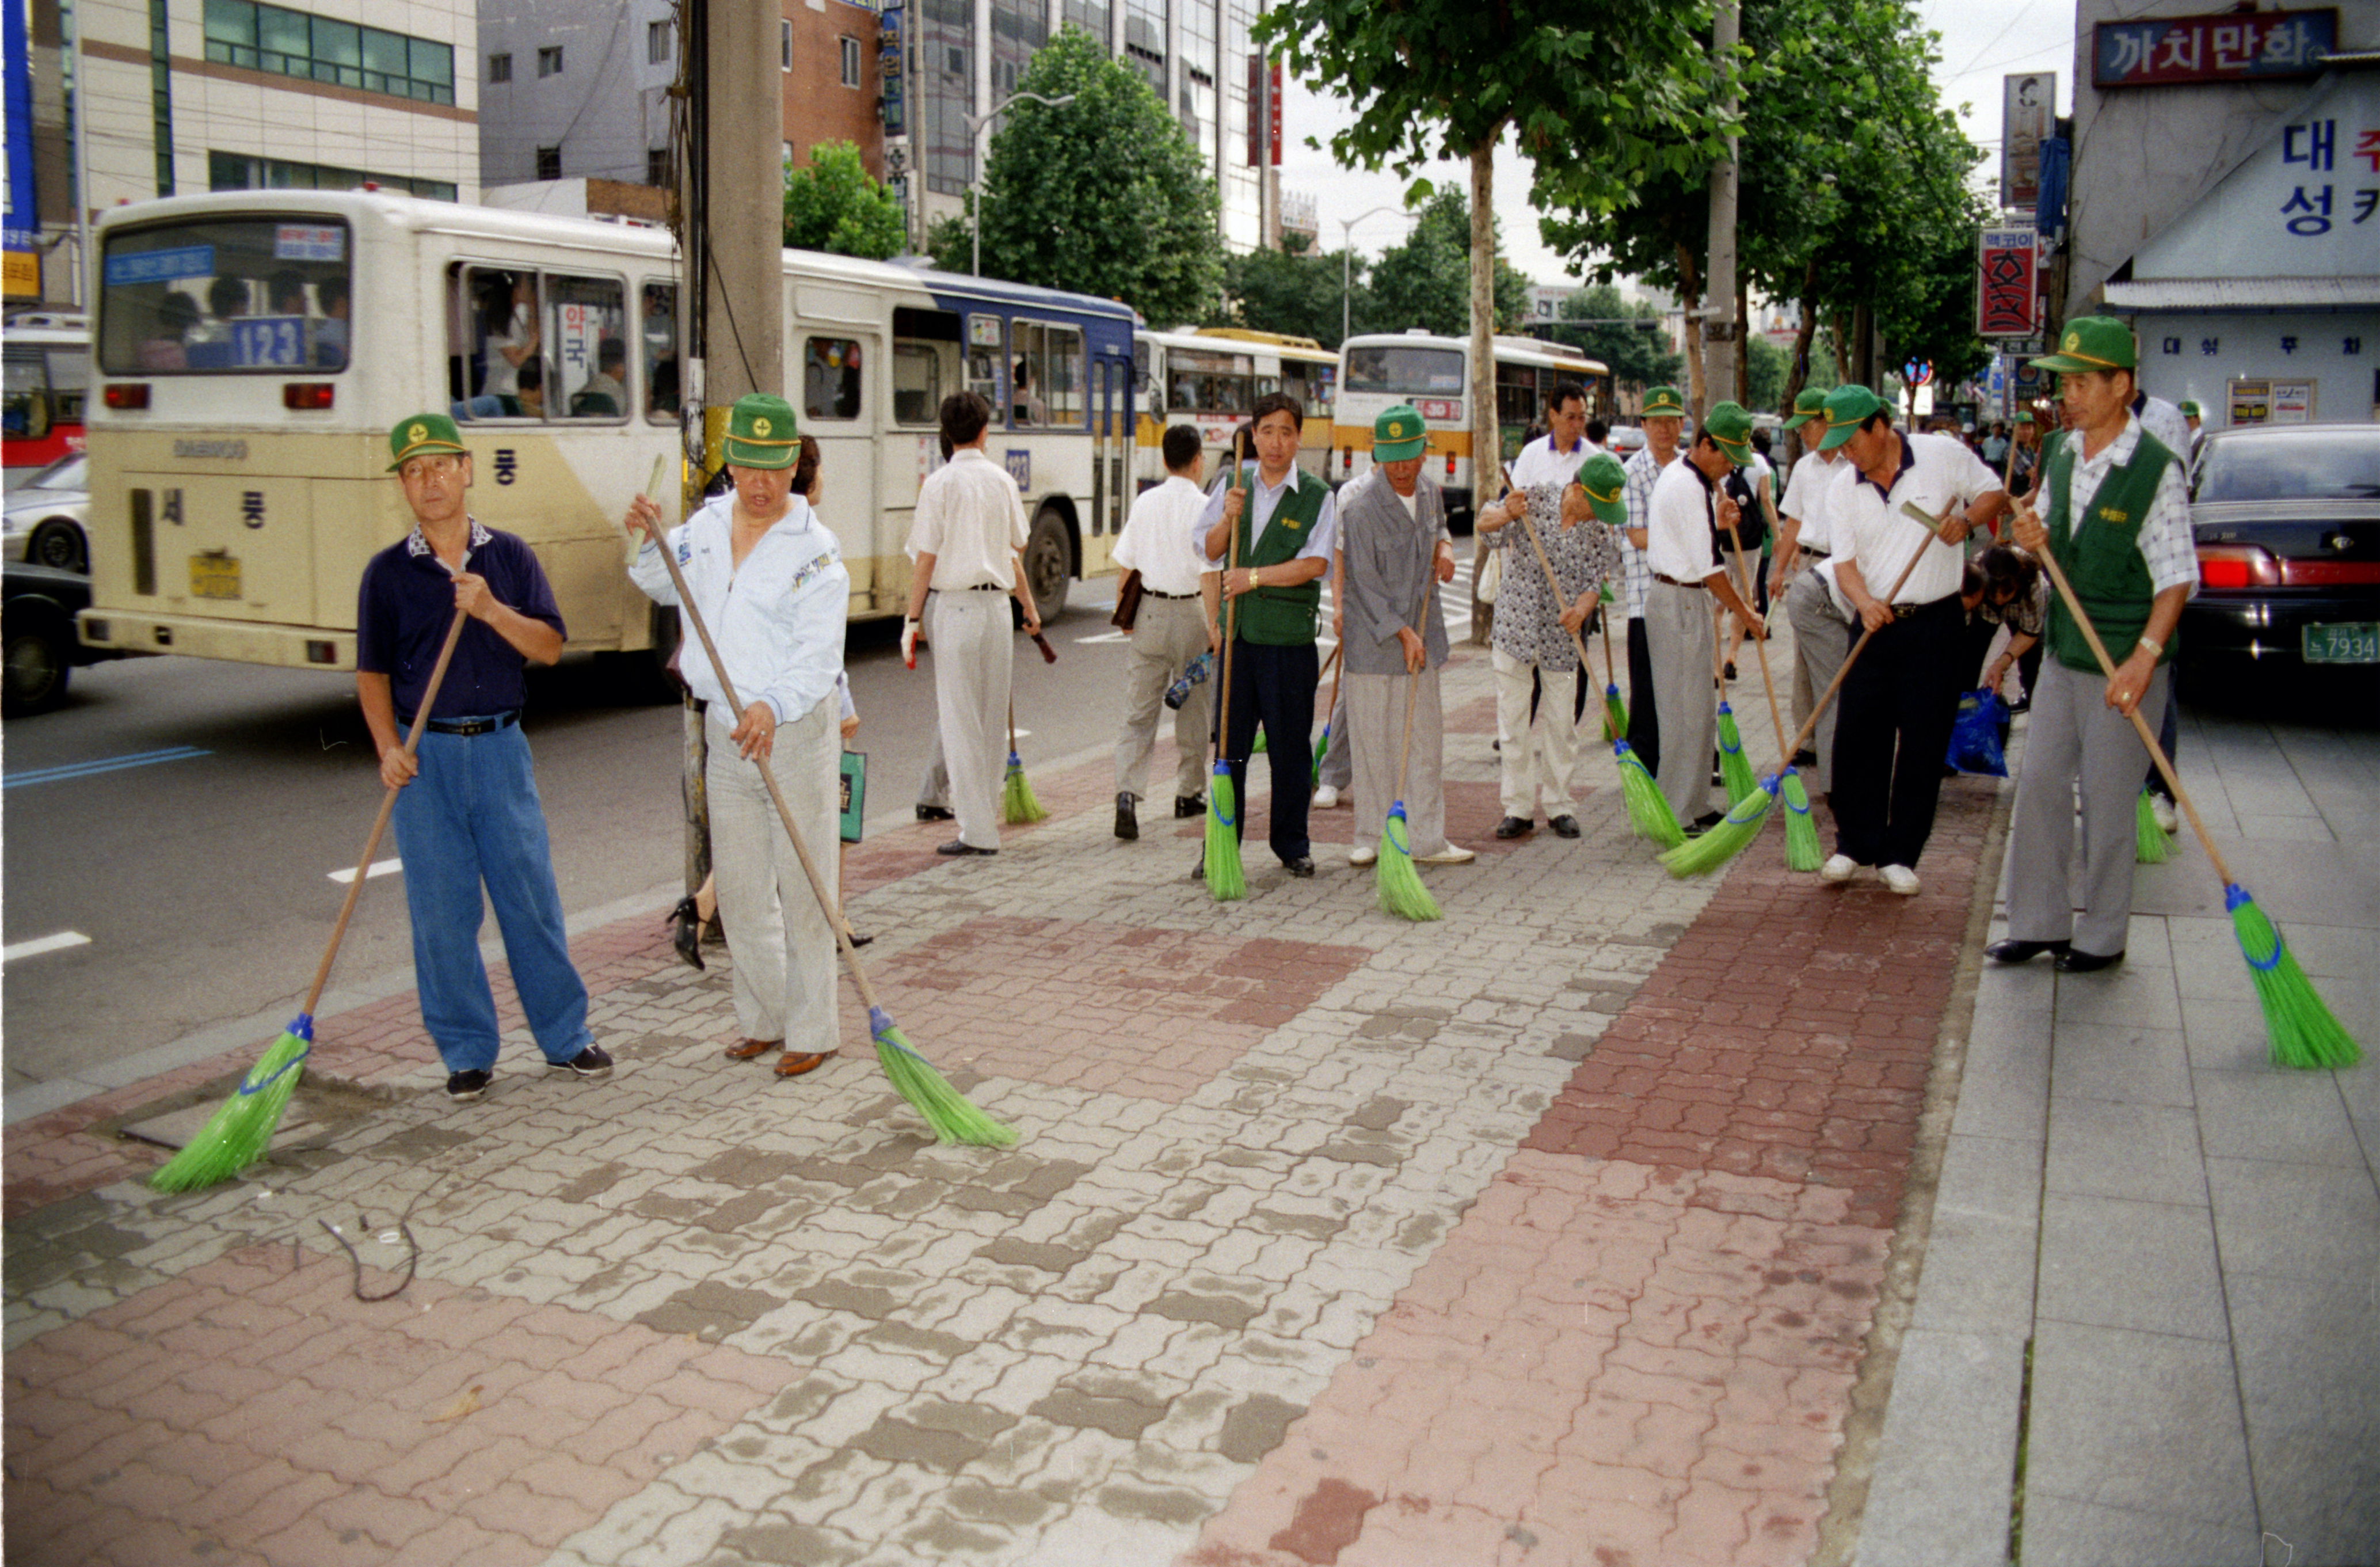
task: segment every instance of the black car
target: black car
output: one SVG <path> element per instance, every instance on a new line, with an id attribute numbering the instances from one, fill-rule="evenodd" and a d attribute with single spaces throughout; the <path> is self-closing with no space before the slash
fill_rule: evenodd
<path id="1" fill-rule="evenodd" d="M 119 656 L 110 651 L 87 648 L 77 639 L 75 614 L 91 604 L 90 577 L 80 572 L 12 560 L 0 565 L 5 574 L 5 604 L 0 604 L 0 693 L 6 716 L 17 717 L 44 711 L 60 704 L 67 694 L 71 668 Z"/>
<path id="2" fill-rule="evenodd" d="M 2180 653 L 2192 667 L 2217 674 L 2271 667 L 2295 674 L 2310 666 L 2362 666 L 2380 674 L 2380 424 L 2252 427 L 2210 433 L 2204 444 L 2193 486 L 2192 524 L 2201 574 L 2200 590 L 2183 612 Z"/>

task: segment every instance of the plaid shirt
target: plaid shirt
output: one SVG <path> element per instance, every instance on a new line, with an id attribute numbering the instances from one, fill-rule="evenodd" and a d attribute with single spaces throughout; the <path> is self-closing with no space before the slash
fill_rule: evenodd
<path id="1" fill-rule="evenodd" d="M 2187 584 L 2193 597 L 2200 578 L 2184 480 L 2186 454 L 2177 453 L 2178 461 L 2164 469 L 2147 514 L 2137 531 L 2137 544 L 2148 569 L 2154 593 Z M 2067 500 L 2069 518 L 2082 519 L 2091 498 L 2114 467 L 2131 458 L 2144 429 L 2140 418 L 2129 417 L 2124 430 L 2095 456 L 2085 456 L 2079 432 L 2065 437 L 2075 444 Z M 2073 526 L 2078 529 L 2085 524 L 2078 519 Z"/>
<path id="2" fill-rule="evenodd" d="M 1648 443 L 1631 456 L 1624 468 L 1630 528 L 1648 528 L 1653 485 L 1661 469 Z M 1628 618 L 1643 619 L 1651 578 L 1648 553 L 1633 546 L 1623 532 L 1618 540 L 1625 571 Z"/>

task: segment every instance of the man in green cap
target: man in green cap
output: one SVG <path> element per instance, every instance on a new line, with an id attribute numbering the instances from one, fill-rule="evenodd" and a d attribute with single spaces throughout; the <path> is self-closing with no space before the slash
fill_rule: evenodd
<path id="1" fill-rule="evenodd" d="M 585 1078 L 608 1075 L 613 1063 L 588 1031 L 588 991 L 571 959 L 529 749 L 519 727 L 527 662 L 552 665 L 565 647 L 565 626 L 540 564 L 520 538 L 483 527 L 466 509 L 473 465 L 450 416 L 426 412 L 398 422 L 389 436 L 393 463 L 416 524 L 407 537 L 371 557 L 358 591 L 357 682 L 360 705 L 379 757 L 380 781 L 397 792 L 393 817 L 403 863 L 422 1020 L 448 1071 L 447 1094 L 455 1100 L 479 1099 L 489 1086 L 500 1042 L 498 1017 L 479 946 L 484 898 L 494 906 L 516 990 L 548 1067 Z M 423 714 L 429 679 L 457 613 L 467 618 L 443 676 Z M 405 734 L 419 715 L 426 718 L 417 755 L 404 750 Z"/>
<path id="2" fill-rule="evenodd" d="M 1772 602 L 1780 599 L 1794 633 L 1795 656 L 1791 695 L 1791 719 L 1797 731 L 1808 721 L 1818 696 L 1830 686 L 1851 646 L 1851 618 L 1834 589 L 1829 495 L 1846 468 L 1838 450 L 1822 449 L 1821 441 L 1828 427 L 1825 410 L 1827 393 L 1805 388 L 1797 397 L 1793 415 L 1784 428 L 1800 431 L 1803 454 L 1792 469 L 1780 507 L 1784 520 L 1771 581 Z M 1812 767 L 1820 795 L 1828 789 L 1838 708 L 1831 703 L 1819 716 L 1812 747 L 1790 759 L 1798 767 Z"/>
<path id="3" fill-rule="evenodd" d="M 2034 363 L 2060 374 L 2061 395 L 2074 426 L 2047 443 L 2038 502 L 2017 514 L 2015 534 L 2022 546 L 2058 561 L 2117 668 L 2106 676 L 2062 593 L 2050 601 L 2045 657 L 2032 698 L 2029 736 L 2011 820 L 2008 881 L 2008 938 L 1986 950 L 1999 963 L 2023 962 L 2048 951 L 2061 972 L 2088 972 L 2123 958 L 2131 913 L 2136 800 L 2148 755 L 2129 715 L 2160 711 L 2167 696 L 2174 630 L 2199 580 L 2182 459 L 2146 431 L 2134 411 L 2132 334 L 2119 321 L 2087 316 L 2069 322 L 2057 352 Z M 2078 795 L 2082 820 L 2077 877 L 2074 820 Z M 2082 893 L 2082 913 L 2074 913 L 2072 888 Z"/>
<path id="4" fill-rule="evenodd" d="M 1683 459 L 1660 471 L 1651 495 L 1645 552 L 1650 576 L 1646 619 L 1654 692 L 1662 715 L 1662 766 L 1655 776 L 1679 822 L 1699 829 L 1716 824 L 1721 813 L 1711 807 L 1709 771 L 1717 739 L 1716 627 L 1711 602 L 1734 614 L 1753 637 L 1766 635 L 1762 618 L 1741 596 L 1719 559 L 1715 540 L 1739 519 L 1737 504 L 1721 492 L 1718 481 L 1732 468 L 1748 466 L 1752 458 L 1750 414 L 1730 401 L 1711 407 Z"/>
<path id="5" fill-rule="evenodd" d="M 1446 840 L 1442 787 L 1442 718 L 1439 678 L 1450 651 L 1437 588 L 1454 575 L 1455 560 L 1440 487 L 1423 476 L 1427 431 L 1416 409 L 1398 404 L 1376 419 L 1372 469 L 1344 487 L 1339 497 L 1338 583 L 1355 818 L 1350 864 L 1372 865 L 1392 801 L 1404 802 L 1408 848 L 1415 860 L 1433 864 L 1465 864 L 1475 856 Z M 1407 712 L 1412 713 L 1409 759 L 1403 740 Z"/>
<path id="6" fill-rule="evenodd" d="M 1651 578 L 1646 554 L 1652 494 L 1658 476 L 1677 460 L 1683 422 L 1683 402 L 1674 388 L 1664 385 L 1649 388 L 1643 396 L 1641 418 L 1646 443 L 1624 463 L 1629 523 L 1620 538 L 1628 619 L 1629 744 L 1648 771 L 1657 773 L 1662 755 L 1662 733 L 1646 619 Z"/>
<path id="7" fill-rule="evenodd" d="M 1914 867 L 1930 835 L 1958 695 L 1974 685 L 1979 672 L 1967 655 L 1963 541 L 1972 529 L 1987 526 L 2008 503 L 1998 479 L 1956 434 L 1903 433 L 1894 428 L 1891 408 L 1866 387 L 1851 385 L 1828 394 L 1824 447 L 1840 449 L 1851 467 L 1829 495 L 1835 582 L 1872 641 L 1844 677 L 1830 778 L 1839 851 L 1820 868 L 1824 881 L 1847 882 L 1862 866 L 1876 867 L 1888 889 L 1903 896 L 1921 891 Z"/>
<path id="8" fill-rule="evenodd" d="M 2204 435 L 2203 425 L 2203 407 L 2197 401 L 2185 399 L 2178 405 L 2189 432 L 2188 451 L 2181 454 L 2193 472 L 2202 450 Z"/>

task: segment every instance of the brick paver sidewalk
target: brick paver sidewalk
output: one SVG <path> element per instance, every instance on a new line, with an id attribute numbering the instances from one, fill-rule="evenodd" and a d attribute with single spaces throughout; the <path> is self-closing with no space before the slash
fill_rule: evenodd
<path id="1" fill-rule="evenodd" d="M 1590 760 L 1582 839 L 1498 844 L 1487 661 L 1467 652 L 1448 672 L 1450 832 L 1481 859 L 1426 873 L 1448 917 L 1412 926 L 1376 910 L 1370 878 L 1325 847 L 1322 876 L 1293 881 L 1251 844 L 1249 900 L 1218 906 L 1186 878 L 1198 824 L 1114 841 L 1105 759 L 1035 770 L 1051 821 L 1010 833 L 998 859 L 938 862 L 930 829 L 895 831 L 853 851 L 848 872 L 871 975 L 908 1038 L 1025 1137 L 1010 1153 L 934 1147 L 878 1073 L 853 1001 L 839 1062 L 796 1083 L 724 1061 L 725 974 L 678 967 L 653 914 L 577 942 L 618 1073 L 606 1084 L 551 1079 L 516 1046 L 485 1102 L 451 1106 L 406 999 L 323 1021 L 312 1077 L 368 1088 L 321 1137 L 214 1191 L 167 1198 L 132 1182 L 152 1157 L 107 1136 L 115 1117 L 247 1063 L 233 1057 L 12 1127 L 7 1145 L 7 1552 L 13 1562 L 719 1563 L 1597 1563 L 1805 1561 L 1857 1518 L 1842 1448 L 1884 1341 L 1875 1333 L 1937 1039 L 1960 1014 L 1953 983 L 1995 795 L 1951 784 L 1918 900 L 1786 875 L 1775 829 L 1722 878 L 1677 883 L 1629 835 L 1606 758 Z M 1755 755 L 1771 748 L 1750 687 L 1740 704 Z M 1318 812 L 1318 843 L 1345 842 L 1349 816 Z"/>

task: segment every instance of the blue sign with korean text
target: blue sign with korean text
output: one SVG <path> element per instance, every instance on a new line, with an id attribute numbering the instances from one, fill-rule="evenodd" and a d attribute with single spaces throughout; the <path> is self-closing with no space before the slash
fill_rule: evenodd
<path id="1" fill-rule="evenodd" d="M 215 270 L 214 249 L 212 244 L 108 256 L 104 270 L 104 282 L 111 286 L 126 286 L 213 275 Z"/>
<path id="2" fill-rule="evenodd" d="M 1004 453 L 1006 470 L 1021 492 L 1029 494 L 1031 488 L 1031 451 L 1027 449 L 1006 449 Z"/>
<path id="3" fill-rule="evenodd" d="M 2094 85 L 2102 88 L 2147 86 L 2314 77 L 2324 70 L 2324 56 L 2337 47 L 2338 12 L 2328 8 L 2290 11 L 2254 11 L 2101 22 L 2095 27 Z"/>

